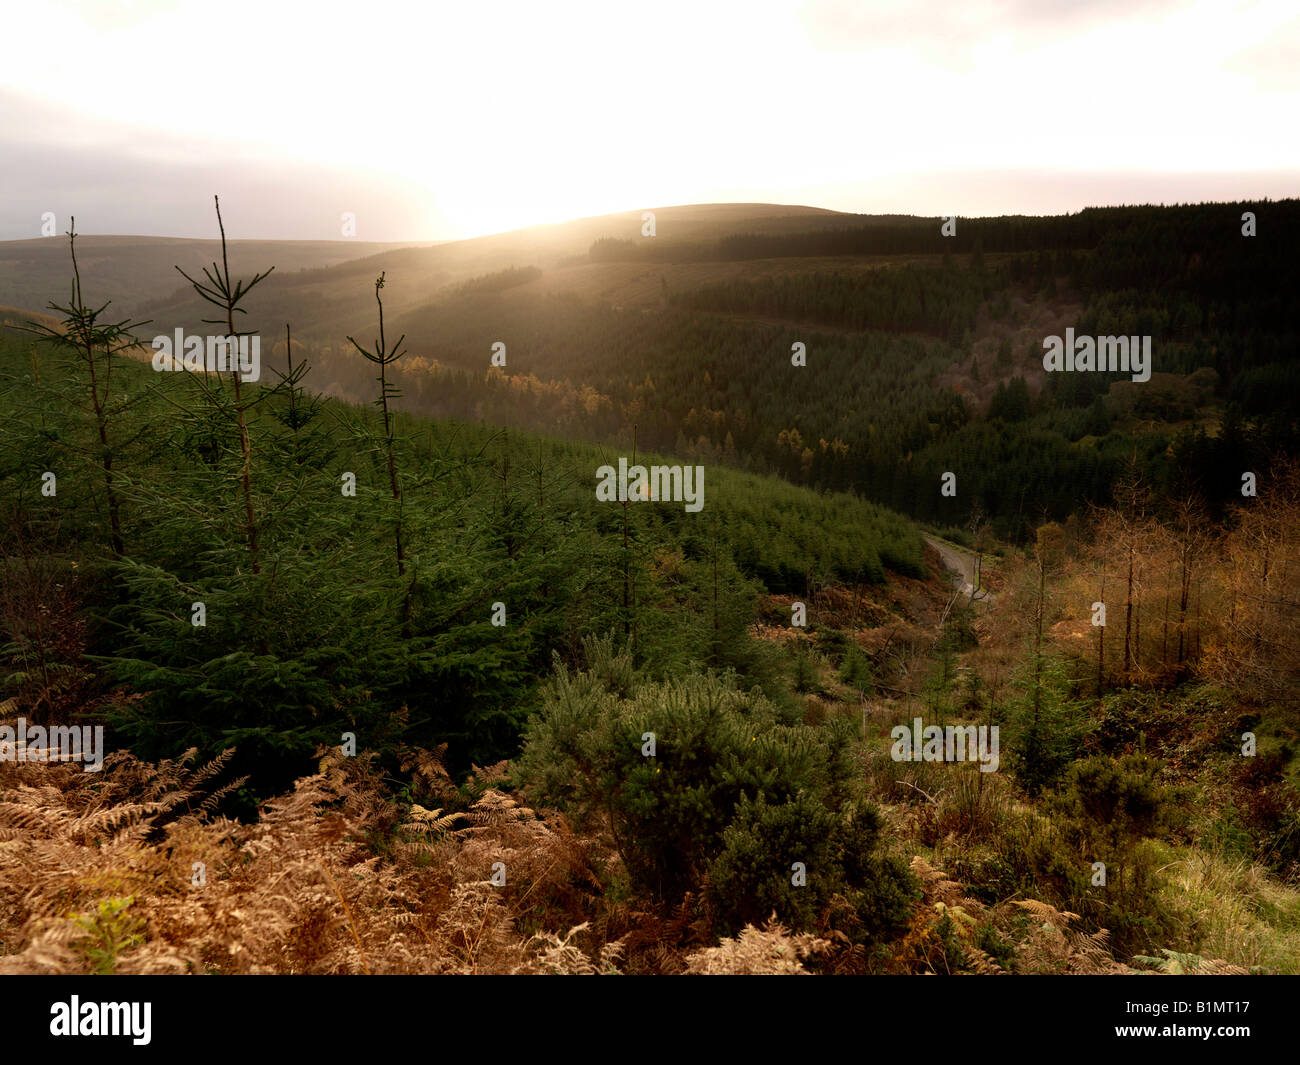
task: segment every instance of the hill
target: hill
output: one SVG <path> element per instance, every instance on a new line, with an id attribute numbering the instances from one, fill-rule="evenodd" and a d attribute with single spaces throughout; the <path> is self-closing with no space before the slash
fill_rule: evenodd
<path id="1" fill-rule="evenodd" d="M 943 236 L 939 219 L 856 216 L 778 205 L 709 205 L 658 209 L 654 237 L 642 237 L 640 211 L 593 218 L 422 248 L 395 248 L 340 263 L 271 274 L 242 325 L 268 338 L 266 363 L 275 369 L 286 322 L 314 364 L 309 386 L 321 394 L 358 401 L 369 394 L 371 371 L 345 338 L 374 330 L 374 280 L 383 273 L 387 324 L 410 354 L 394 368 L 397 404 L 410 411 L 546 431 L 608 444 L 637 437 L 644 447 L 785 477 L 813 487 L 856 493 L 945 528 L 989 520 L 998 536 L 1020 541 L 1044 515 L 1063 521 L 1081 500 L 1104 505 L 1124 470 L 1134 465 L 1169 498 L 1194 490 L 1219 509 L 1235 496 L 1241 475 L 1300 447 L 1300 371 L 1288 356 L 1296 344 L 1293 239 L 1300 234 L 1300 203 L 1288 202 L 1092 209 L 1061 217 L 958 219 L 952 237 Z M 1071 329 L 1081 334 L 1152 336 L 1151 380 L 1135 384 L 1127 373 L 1049 374 L 1043 367 L 1043 340 Z M 194 292 L 130 301 L 154 321 L 143 331 L 199 330 L 208 313 Z M 267 268 L 278 244 L 241 248 L 248 270 Z M 1261 214 L 1259 236 L 1242 237 L 1240 217 L 1254 207 Z M 148 243 L 152 272 L 171 246 Z M 939 491 L 945 473 L 959 478 L 955 494 Z M 806 366 L 790 366 L 795 345 L 804 345 Z M 504 344 L 506 366 L 490 364 Z M 342 245 L 310 250 L 339 255 Z"/>
<path id="2" fill-rule="evenodd" d="M 1286 240 L 1237 244 L 1221 235 L 1231 206 L 1121 211 L 1106 220 L 1002 220 L 943 255 L 923 219 L 841 224 L 769 214 L 766 235 L 712 230 L 675 246 L 594 241 L 583 259 L 493 265 L 389 315 L 382 347 L 267 342 L 262 378 L 154 371 L 116 330 L 81 310 L 36 337 L 0 328 L 0 730 L 58 729 L 60 752 L 103 765 L 49 765 L 30 731 L 0 758 L 0 972 L 827 972 L 969 973 L 1296 972 L 1300 957 L 1297 736 L 1300 479 L 1294 457 L 1294 292 Z M 1148 378 L 1037 376 L 1045 330 L 1152 332 L 1160 358 Z M 323 269 L 364 275 L 368 302 L 387 298 L 403 265 L 439 249 L 382 252 L 396 275 L 381 289 L 367 260 Z M 1275 236 L 1295 225 L 1292 202 L 1260 210 Z M 661 277 L 659 298 L 633 294 L 636 270 Z M 627 301 L 590 295 L 601 276 L 615 277 Z M 926 530 L 878 501 L 891 498 L 937 525 Z M 409 330 L 412 351 L 398 361 L 393 326 Z M 482 366 L 503 336 L 506 365 Z"/>
<path id="3" fill-rule="evenodd" d="M 753 682 L 772 683 L 770 665 L 744 632 L 758 595 L 812 590 L 817 584 L 884 585 L 888 574 L 937 578 L 917 529 L 895 514 L 849 495 L 824 496 L 777 480 L 709 466 L 700 476 L 702 510 L 671 503 L 609 505 L 597 499 L 598 470 L 610 464 L 681 465 L 630 446 L 614 449 L 488 427 L 399 415 L 394 462 L 411 481 L 396 569 L 391 556 L 394 519 L 369 411 L 295 394 L 295 417 L 285 388 L 264 390 L 256 400 L 258 460 L 250 470 L 252 512 L 262 516 L 252 563 L 267 577 L 250 576 L 228 536 L 242 511 L 222 504 L 218 478 L 231 437 L 212 422 L 203 385 L 187 375 L 162 375 L 128 359 L 113 370 L 111 436 L 133 442 L 115 455 L 123 558 L 80 575 L 75 596 L 102 614 L 85 650 L 109 650 L 127 676 L 155 654 L 166 654 L 147 669 L 153 704 L 138 726 L 140 741 L 159 754 L 239 740 L 251 765 L 274 765 L 277 751 L 301 759 L 360 712 L 378 722 L 405 706 L 421 731 L 441 722 L 426 738 L 461 736 L 464 759 L 495 760 L 509 753 L 553 648 L 577 645 L 579 631 L 621 631 L 663 675 L 694 661 L 736 668 Z M 30 338 L 2 331 L 4 428 L 0 430 L 1 482 L 18 509 L 10 516 L 16 551 L 32 535 L 46 551 L 79 553 L 95 541 L 103 474 L 78 423 L 75 385 Z M 204 587 L 209 614 L 202 637 L 176 658 L 180 600 Z M 356 615 L 341 628 L 330 601 L 368 602 L 381 613 L 395 598 L 406 605 L 392 633 Z M 436 668 L 441 679 L 435 691 L 384 673 L 420 650 L 426 637 L 441 648 L 417 670 Z M 227 681 L 235 687 L 221 695 L 212 686 L 197 706 L 193 676 L 257 649 Z M 33 464 L 57 471 L 56 494 L 44 507 Z M 511 626 L 500 631 L 488 622 L 496 600 L 507 602 Z M 171 738 L 155 722 L 181 716 L 189 723 Z M 299 654 L 313 658 L 328 645 L 324 660 L 302 671 Z M 280 708 L 273 723 L 259 709 L 269 697 Z M 164 696 L 160 668 L 180 686 Z M 354 703 L 364 687 L 379 701 Z M 229 703 L 248 700 L 248 720 Z"/>
<path id="4" fill-rule="evenodd" d="M 221 255 L 220 240 L 102 235 L 82 235 L 78 240 L 83 283 L 103 300 L 111 300 L 120 317 L 149 317 L 143 312 L 163 293 L 179 291 L 186 284 L 176 271 L 177 265 L 194 275 Z M 43 311 L 50 300 L 65 302 L 70 274 L 66 236 L 0 242 L 0 302 L 33 311 Z M 249 274 L 270 259 L 281 273 L 325 269 L 357 259 L 408 246 L 356 241 L 273 241 L 232 239 L 227 243 L 231 268 Z"/>
<path id="5" fill-rule="evenodd" d="M 107 726 L 102 777 L 71 765 L 0 764 L 4 972 L 593 972 L 767 971 L 780 951 L 786 972 L 1296 972 L 1299 896 L 1285 885 L 1296 864 L 1295 687 L 1300 651 L 1287 627 L 1297 596 L 1294 536 L 1300 481 L 1270 487 L 1228 527 L 1211 530 L 1189 510 L 1180 526 L 1116 510 L 1088 527 L 1043 527 L 1032 556 L 976 544 L 985 599 L 950 589 L 914 525 L 868 502 L 707 465 L 704 508 L 598 501 L 600 466 L 654 455 L 400 413 L 392 426 L 400 499 L 391 495 L 383 414 L 281 388 L 249 397 L 251 529 L 242 505 L 232 386 L 117 362 L 110 439 L 123 550 L 115 552 L 85 373 L 6 329 L 0 332 L 0 490 L 4 499 L 0 726 L 75 721 Z M 1003 727 L 1006 771 L 898 760 L 891 751 L 916 717 Z M 1085 605 L 1108 589 L 1118 632 L 1095 641 Z M 1262 598 L 1248 567 L 1266 543 L 1275 569 Z M 1138 559 L 1138 598 L 1124 614 L 1124 556 Z M 1242 760 L 1236 748 L 1243 727 L 1259 738 L 1259 762 Z M 1115 880 L 1104 894 L 1088 879 L 1097 853 Z M 809 893 L 787 883 L 801 861 L 818 875 Z M 191 891 L 194 861 L 205 867 L 211 891 Z M 71 916 L 47 916 L 55 892 Z"/>

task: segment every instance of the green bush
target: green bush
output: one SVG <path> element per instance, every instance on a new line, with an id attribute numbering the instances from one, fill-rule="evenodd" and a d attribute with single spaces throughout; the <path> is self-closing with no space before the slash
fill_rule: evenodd
<path id="1" fill-rule="evenodd" d="M 841 680 L 856 690 L 868 695 L 874 694 L 876 680 L 874 668 L 870 660 L 856 644 L 851 644 L 844 657 L 840 672 Z"/>
<path id="2" fill-rule="evenodd" d="M 773 911 L 795 928 L 811 927 L 836 894 L 863 913 L 858 930 L 863 937 L 897 928 L 908 897 L 909 875 L 896 863 L 882 863 L 873 856 L 880 824 L 874 811 L 849 802 L 853 778 L 845 726 L 810 727 L 794 723 L 758 691 L 738 691 L 730 676 L 694 674 L 661 683 L 643 678 L 629 682 L 630 658 L 607 639 L 586 641 L 590 669 L 574 674 L 560 664 L 544 691 L 541 710 L 530 726 L 519 774 L 536 802 L 558 806 L 586 826 L 605 826 L 637 887 L 670 904 L 705 885 L 718 922 L 730 930 L 767 919 Z M 807 884 L 793 885 L 793 863 L 804 862 Z M 647 733 L 654 735 L 654 755 L 649 754 Z"/>
<path id="3" fill-rule="evenodd" d="M 1062 776 L 1058 788 L 1043 801 L 1044 817 L 1033 815 L 1013 823 L 993 842 L 1001 858 L 1018 872 L 1021 891 L 1080 915 L 1090 929 L 1108 928 L 1117 957 L 1149 950 L 1179 934 L 1176 919 L 1160 902 L 1162 882 L 1157 851 L 1148 839 L 1175 827 L 1181 819 L 1181 792 L 1158 783 L 1158 763 L 1137 754 L 1120 759 L 1093 757 L 1074 762 Z M 1095 862 L 1105 863 L 1105 884 L 1097 882 Z"/>
<path id="4" fill-rule="evenodd" d="M 773 912 L 788 926 L 805 928 L 813 926 L 819 913 L 842 880 L 842 871 L 831 858 L 832 840 L 839 826 L 837 818 L 818 800 L 802 792 L 787 802 L 772 806 L 763 798 L 743 797 L 722 837 L 722 850 L 709 865 L 709 893 L 718 912 L 726 914 L 731 925 L 762 924 Z M 795 885 L 796 876 L 806 879 L 806 883 Z"/>
<path id="5" fill-rule="evenodd" d="M 1071 762 L 1081 753 L 1083 740 L 1090 726 L 1087 706 L 1069 699 L 1070 679 L 1065 664 L 1057 659 L 1043 658 L 1036 677 L 1032 661 L 1024 665 L 1012 681 L 1018 693 L 1005 710 L 1009 734 L 1007 760 L 1012 773 L 1028 794 L 1035 795 L 1059 782 Z"/>

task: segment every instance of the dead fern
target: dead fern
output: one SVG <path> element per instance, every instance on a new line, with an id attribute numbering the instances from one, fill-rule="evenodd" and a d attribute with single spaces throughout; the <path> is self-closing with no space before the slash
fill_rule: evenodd
<path id="1" fill-rule="evenodd" d="M 792 935 L 778 923 L 774 913 L 762 930 L 748 924 L 736 938 L 723 938 L 718 946 L 704 949 L 687 956 L 685 973 L 693 975 L 808 975 L 802 962 L 811 955 L 824 953 L 831 949 L 830 941 L 807 934 Z"/>
<path id="2" fill-rule="evenodd" d="M 1164 975 L 1250 975 L 1250 970 L 1220 959 L 1207 959 L 1195 954 L 1181 953 L 1162 948 L 1161 953 L 1165 957 L 1159 958 L 1139 954 L 1133 958 L 1135 962 L 1152 967 L 1157 974 Z"/>
<path id="3" fill-rule="evenodd" d="M 531 957 L 515 972 L 521 974 L 577 975 L 619 975 L 618 964 L 624 952 L 624 944 L 618 941 L 605 943 L 594 960 L 572 941 L 578 934 L 588 930 L 589 926 L 586 922 L 574 927 L 563 937 L 551 932 L 541 932 L 534 935 L 524 947 Z"/>
<path id="4" fill-rule="evenodd" d="M 1132 973 L 1136 971 L 1116 961 L 1111 953 L 1109 932 L 1104 928 L 1090 934 L 1075 929 L 1071 926 L 1081 919 L 1078 914 L 1059 910 L 1046 903 L 1033 899 L 1018 901 L 1012 904 L 1027 913 L 1032 919 L 1029 937 L 1017 945 L 1015 968 L 1018 973 L 1088 975 L 1119 973 Z"/>
<path id="5" fill-rule="evenodd" d="M 961 973 L 1000 974 L 1005 972 L 1001 965 L 979 946 L 980 933 L 989 923 L 987 908 L 977 900 L 966 896 L 961 885 L 917 855 L 911 859 L 911 869 L 922 889 L 922 899 L 915 909 L 905 934 L 895 949 L 893 959 L 895 967 L 910 973 L 953 975 Z"/>

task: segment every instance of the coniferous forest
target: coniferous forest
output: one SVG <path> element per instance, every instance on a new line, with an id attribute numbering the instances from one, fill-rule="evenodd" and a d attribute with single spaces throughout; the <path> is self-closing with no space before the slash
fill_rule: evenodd
<path id="1" fill-rule="evenodd" d="M 1239 204 L 1099 212 L 1068 219 L 959 221 L 972 239 L 931 255 L 919 221 L 720 241 L 643 254 L 651 264 L 785 256 L 754 273 L 663 286 L 641 307 L 535 290 L 550 273 L 602 269 L 635 251 L 594 244 L 590 264 L 505 268 L 448 286 L 427 307 L 381 317 L 402 272 L 382 270 L 369 287 L 374 316 L 334 342 L 266 331 L 262 380 L 205 369 L 161 373 L 148 324 L 118 317 L 82 280 L 75 231 L 62 238 L 72 297 L 6 326 L 3 338 L 4 674 L 7 720 L 102 725 L 109 739 L 101 767 L 3 762 L 7 972 L 733 972 L 908 973 L 1295 972 L 1300 962 L 1300 803 L 1295 780 L 1297 545 L 1294 270 L 1284 252 L 1300 206 L 1259 204 L 1269 238 L 1242 239 Z M 1149 381 L 1122 372 L 1049 377 L 1029 336 L 1072 312 L 1079 331 L 1158 337 Z M 205 271 L 176 267 L 223 324 L 289 297 L 266 268 L 232 276 L 224 246 Z M 702 466 L 705 506 L 600 495 L 599 469 L 626 464 Z M 921 719 L 968 738 L 996 726 L 1001 747 L 974 765 L 921 757 Z"/>
<path id="2" fill-rule="evenodd" d="M 402 5 L 330 27 L 257 4 L 258 34 L 230 37 L 242 0 L 214 13 L 193 4 L 54 5 L 14 12 L 15 39 L 65 42 L 41 60 L 16 50 L 0 83 L 11 188 L 0 199 L 0 962 L 23 1039 L 112 1038 L 187 1053 L 212 1025 L 212 1046 L 369 1052 L 379 1017 L 397 1034 L 437 996 L 436 1053 L 499 1054 L 543 1025 L 651 1044 L 706 1008 L 688 981 L 594 981 L 594 1004 L 531 980 L 510 1023 L 485 1026 L 480 981 L 364 981 L 361 976 L 860 976 L 875 1012 L 923 1036 L 933 1015 L 1021 1048 L 1158 1038 L 1257 1040 L 1286 1023 L 1284 979 L 1300 976 L 1300 207 L 1274 126 L 1296 83 L 1287 26 L 1267 3 L 1227 17 L 1180 0 L 1125 15 L 1136 37 L 1115 43 L 1095 7 L 975 6 L 959 14 L 818 1 L 746 12 L 603 5 L 564 30 L 552 8 Z M 204 88 L 91 79 L 89 40 L 153 62 L 167 26 L 248 69 Z M 706 1024 L 771 1041 L 765 1015 L 786 1018 L 796 1054 L 811 1018 L 853 1016 L 798 980 Z M 1122 108 L 1113 85 L 1043 84 L 1068 56 L 1127 62 L 1167 30 L 1186 30 L 1187 54 L 1161 51 Z M 1122 981 L 913 983 L 901 976 L 1206 976 Z M 1057 99 L 1078 137 L 1066 146 L 1043 109 Z"/>

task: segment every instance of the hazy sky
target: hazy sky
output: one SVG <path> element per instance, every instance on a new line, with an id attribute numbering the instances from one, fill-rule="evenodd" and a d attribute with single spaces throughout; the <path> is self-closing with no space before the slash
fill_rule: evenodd
<path id="1" fill-rule="evenodd" d="M 913 0 L 714 3 L 707 0 L 493 2 L 381 0 L 357 5 L 249 0 L 10 0 L 4 8 L 5 60 L 0 66 L 0 240 L 38 236 L 41 212 L 76 213 L 81 232 L 214 236 L 210 195 L 219 191 L 233 237 L 339 238 L 341 212 L 355 212 L 359 240 L 446 239 L 613 211 L 692 202 L 758 201 L 808 204 L 852 211 L 966 215 L 1072 211 L 1091 204 L 1294 196 L 1300 193 L 1300 11 L 1293 0 L 1188 3 L 1175 0 Z"/>

